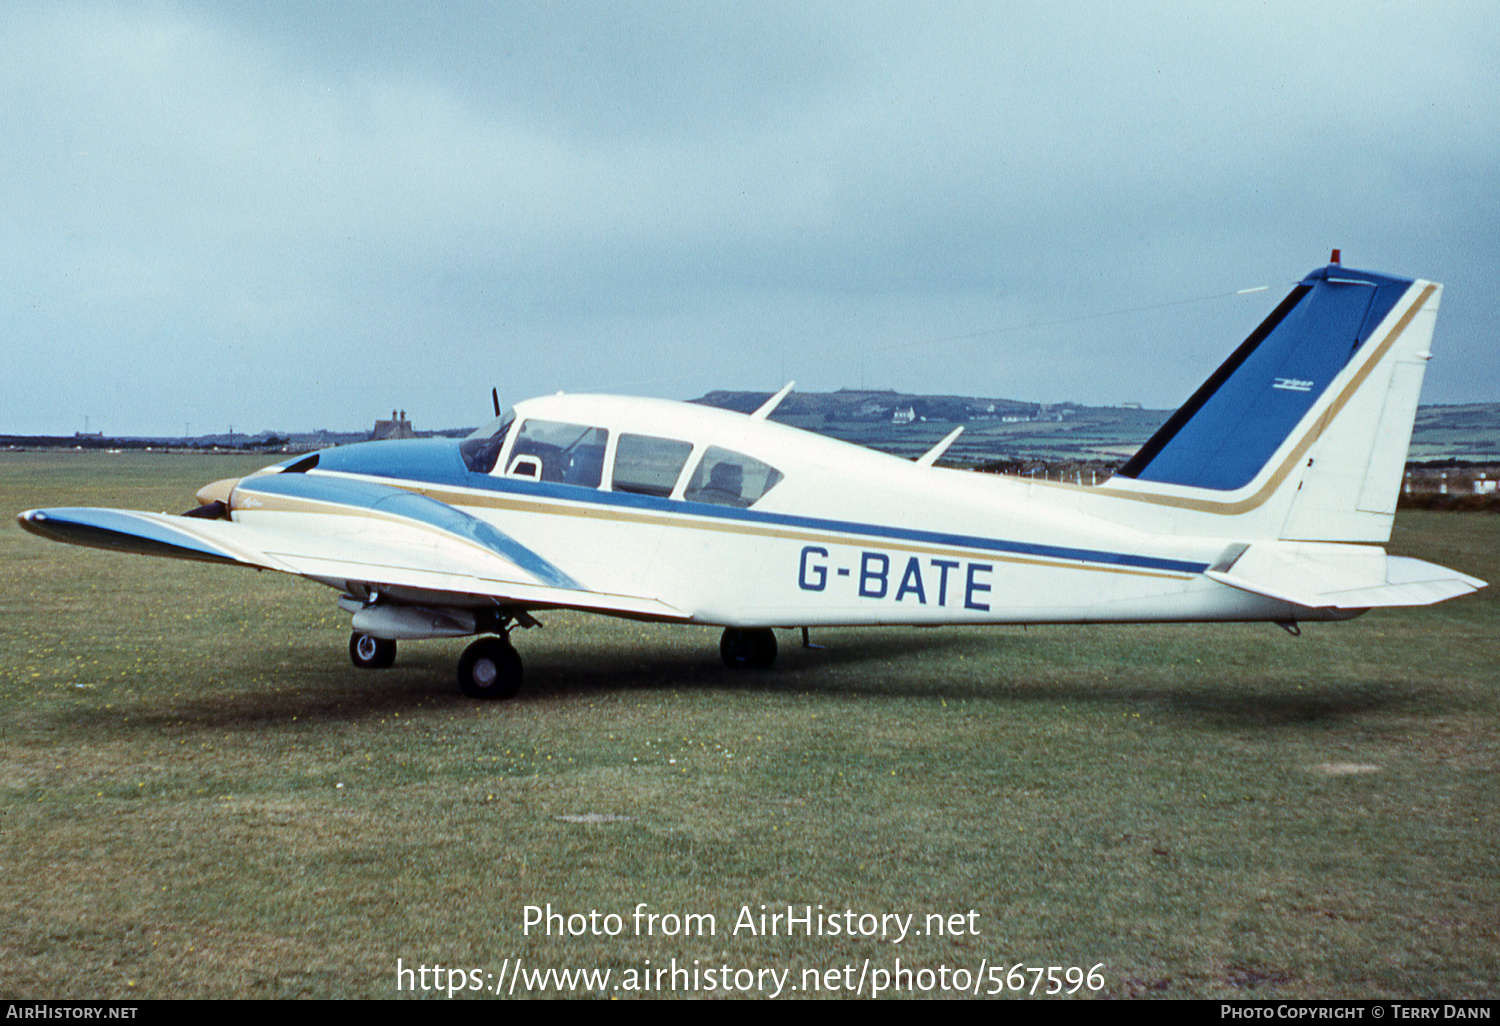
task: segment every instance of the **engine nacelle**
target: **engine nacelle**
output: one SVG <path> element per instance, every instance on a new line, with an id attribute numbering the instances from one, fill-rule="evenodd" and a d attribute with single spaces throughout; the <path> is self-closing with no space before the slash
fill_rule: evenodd
<path id="1" fill-rule="evenodd" d="M 477 633 L 478 626 L 475 614 L 469 610 L 459 608 L 377 604 L 360 608 L 353 616 L 352 627 L 354 631 L 378 638 L 393 640 L 415 640 L 469 636 Z"/>

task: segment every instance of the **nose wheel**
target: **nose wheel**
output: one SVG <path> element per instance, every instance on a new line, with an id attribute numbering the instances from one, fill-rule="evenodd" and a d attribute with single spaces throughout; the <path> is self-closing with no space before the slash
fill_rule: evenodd
<path id="1" fill-rule="evenodd" d="M 377 638 L 367 634 L 356 632 L 351 635 L 349 647 L 350 658 L 354 666 L 363 669 L 383 669 L 392 666 L 396 657 L 397 642 L 393 640 Z"/>
<path id="2" fill-rule="evenodd" d="M 508 699 L 517 695 L 522 683 L 524 670 L 522 660 L 505 636 L 493 636 L 480 638 L 466 649 L 459 662 L 457 675 L 460 688 L 467 697 L 479 699 Z"/>

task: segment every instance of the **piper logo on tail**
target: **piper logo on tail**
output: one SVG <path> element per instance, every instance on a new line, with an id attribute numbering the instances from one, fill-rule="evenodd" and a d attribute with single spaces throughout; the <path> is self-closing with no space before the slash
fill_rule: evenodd
<path id="1" fill-rule="evenodd" d="M 1301 392 L 1309 392 L 1315 382 L 1292 378 L 1275 378 L 1273 384 L 1273 389 Z"/>

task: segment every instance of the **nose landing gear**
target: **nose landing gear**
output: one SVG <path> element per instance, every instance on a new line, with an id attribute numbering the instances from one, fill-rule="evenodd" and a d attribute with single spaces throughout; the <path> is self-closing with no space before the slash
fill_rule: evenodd
<path id="1" fill-rule="evenodd" d="M 379 638 L 355 631 L 351 637 L 349 647 L 350 658 L 354 666 L 363 669 L 383 669 L 392 666 L 396 657 L 397 642 L 393 640 Z"/>

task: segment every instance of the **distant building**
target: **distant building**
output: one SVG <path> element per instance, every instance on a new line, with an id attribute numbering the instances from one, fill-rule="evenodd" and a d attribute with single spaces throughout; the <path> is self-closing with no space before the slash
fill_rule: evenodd
<path id="1" fill-rule="evenodd" d="M 391 420 L 377 420 L 371 435 L 371 440 L 385 440 L 414 438 L 415 434 L 404 410 L 398 411 L 393 410 Z"/>
<path id="2" fill-rule="evenodd" d="M 904 424 L 912 422 L 917 418 L 913 407 L 908 406 L 904 409 L 896 409 L 892 415 L 892 422 L 898 424 Z"/>

